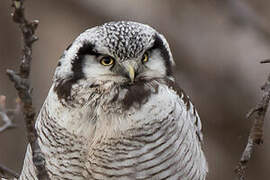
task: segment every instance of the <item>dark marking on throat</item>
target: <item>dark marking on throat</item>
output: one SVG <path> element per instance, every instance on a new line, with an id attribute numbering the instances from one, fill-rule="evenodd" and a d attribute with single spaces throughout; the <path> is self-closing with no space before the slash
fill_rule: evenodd
<path id="1" fill-rule="evenodd" d="M 94 45 L 88 42 L 85 42 L 82 47 L 78 50 L 77 55 L 73 60 L 71 60 L 71 66 L 72 75 L 64 79 L 59 79 L 57 82 L 56 86 L 54 87 L 54 91 L 56 92 L 59 99 L 62 100 L 68 101 L 73 99 L 71 96 L 72 85 L 78 82 L 79 80 L 84 78 L 83 68 L 84 60 L 85 55 L 96 55 L 96 53 L 92 50 L 94 49 Z"/>
<path id="2" fill-rule="evenodd" d="M 158 85 L 156 84 L 151 84 L 152 87 L 148 87 L 150 86 L 150 82 L 144 81 L 139 81 L 132 85 L 125 85 L 120 88 L 128 90 L 122 102 L 123 108 L 127 110 L 128 109 L 131 107 L 134 107 L 139 108 L 148 101 L 151 95 L 157 93 L 158 91 Z M 149 83 L 148 85 L 146 84 Z"/>

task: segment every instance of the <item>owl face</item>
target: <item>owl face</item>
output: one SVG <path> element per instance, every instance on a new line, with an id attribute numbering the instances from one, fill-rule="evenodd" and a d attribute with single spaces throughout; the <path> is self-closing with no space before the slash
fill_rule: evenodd
<path id="1" fill-rule="evenodd" d="M 128 85 L 133 86 L 143 80 L 148 80 L 158 78 L 172 78 L 172 66 L 174 63 L 168 44 L 164 37 L 151 27 L 143 24 L 132 22 L 121 21 L 119 22 L 112 22 L 99 26 L 87 30 L 78 37 L 66 50 L 60 60 L 56 70 L 54 79 L 56 91 L 64 98 L 68 98 L 71 92 L 72 86 L 80 82 L 93 87 L 109 81 L 121 85 Z"/>

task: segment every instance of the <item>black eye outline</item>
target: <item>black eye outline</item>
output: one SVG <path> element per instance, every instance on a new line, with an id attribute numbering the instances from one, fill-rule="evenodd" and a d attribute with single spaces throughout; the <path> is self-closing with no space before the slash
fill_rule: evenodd
<path id="1" fill-rule="evenodd" d="M 102 58 L 101 57 L 100 63 L 101 65 L 106 66 L 110 66 L 114 64 L 115 62 L 114 58 L 110 57 L 111 56 L 107 56 Z"/>
<path id="2" fill-rule="evenodd" d="M 149 61 L 149 54 L 146 52 L 145 52 L 142 57 L 142 61 L 141 59 L 142 63 L 145 63 Z"/>

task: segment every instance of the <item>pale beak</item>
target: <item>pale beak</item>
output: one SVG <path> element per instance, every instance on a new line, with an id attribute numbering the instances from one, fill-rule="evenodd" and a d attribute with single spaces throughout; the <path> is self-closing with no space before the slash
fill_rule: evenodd
<path id="1" fill-rule="evenodd" d="M 130 79 L 132 84 L 133 82 L 134 84 L 135 75 L 135 71 L 133 66 L 129 64 L 127 64 L 126 68 Z"/>
<path id="2" fill-rule="evenodd" d="M 135 80 L 136 74 L 138 67 L 138 66 L 135 60 L 127 60 L 125 61 L 121 64 L 123 69 L 123 72 L 125 73 L 125 77 L 126 76 L 131 80 L 129 81 L 133 84 Z"/>

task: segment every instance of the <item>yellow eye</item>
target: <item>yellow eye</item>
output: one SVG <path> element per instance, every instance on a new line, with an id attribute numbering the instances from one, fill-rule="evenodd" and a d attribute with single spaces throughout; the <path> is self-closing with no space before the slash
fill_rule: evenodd
<path id="1" fill-rule="evenodd" d="M 114 63 L 114 59 L 111 57 L 103 57 L 100 61 L 101 64 L 105 66 L 109 66 L 113 64 Z"/>
<path id="2" fill-rule="evenodd" d="M 144 63 L 148 61 L 149 59 L 147 52 L 146 54 L 145 52 L 142 58 L 142 62 Z"/>

